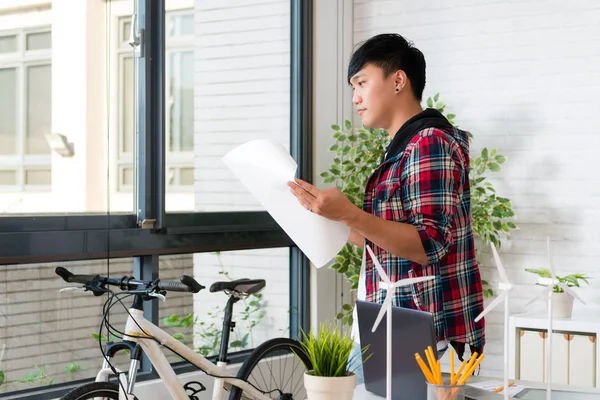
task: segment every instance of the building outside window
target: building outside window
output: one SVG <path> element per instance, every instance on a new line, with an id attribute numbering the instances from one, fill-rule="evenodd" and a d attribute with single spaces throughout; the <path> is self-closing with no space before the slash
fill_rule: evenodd
<path id="1" fill-rule="evenodd" d="M 50 151 L 45 135 L 51 133 L 52 80 L 51 75 L 51 32 L 49 27 L 40 27 L 33 29 L 23 29 L 8 31 L 0 31 L 0 190 L 4 192 L 33 191 L 49 191 L 51 186 L 51 162 Z"/>

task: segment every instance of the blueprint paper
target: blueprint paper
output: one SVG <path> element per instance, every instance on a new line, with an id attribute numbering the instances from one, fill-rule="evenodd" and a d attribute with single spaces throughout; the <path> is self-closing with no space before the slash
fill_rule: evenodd
<path id="1" fill-rule="evenodd" d="M 329 220 L 305 209 L 294 196 L 287 184 L 295 178 L 297 165 L 286 149 L 278 142 L 264 139 L 251 141 L 237 147 L 226 154 L 222 159 L 225 164 L 267 211 L 316 267 L 321 268 L 334 258 L 346 243 L 350 234 L 350 228 L 338 222 Z"/>

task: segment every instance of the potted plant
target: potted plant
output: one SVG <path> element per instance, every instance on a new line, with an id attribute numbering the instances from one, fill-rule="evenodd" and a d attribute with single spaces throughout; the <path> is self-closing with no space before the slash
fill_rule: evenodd
<path id="1" fill-rule="evenodd" d="M 574 298 L 557 285 L 554 285 L 552 293 L 553 311 L 553 316 L 557 318 L 570 318 L 572 314 L 573 304 Z M 579 281 L 589 284 L 588 280 L 590 277 L 582 273 L 574 273 L 569 275 L 561 276 L 556 275 L 556 279 L 569 287 L 580 287 Z M 550 271 L 547 269 L 541 268 L 543 269 L 525 269 L 526 271 L 537 275 L 542 278 L 552 278 Z M 538 282 L 536 285 L 543 286 L 547 286 L 547 284 Z"/>
<path id="2" fill-rule="evenodd" d="M 329 169 L 321 173 L 324 183 L 333 183 L 355 205 L 362 208 L 364 190 L 368 177 L 377 167 L 390 141 L 389 135 L 385 130 L 354 127 L 347 119 L 343 125 L 332 125 L 335 143 L 329 150 L 334 153 L 333 162 Z M 506 159 L 495 149 L 483 148 L 478 156 L 471 159 L 470 171 L 471 208 L 473 220 L 473 230 L 477 240 L 476 250 L 480 248 L 489 248 L 490 242 L 500 249 L 502 240 L 508 236 L 510 231 L 517 228 L 514 222 L 514 213 L 510 200 L 497 194 L 492 184 L 486 176 L 488 172 L 498 172 Z M 354 296 L 357 288 L 362 257 L 362 249 L 349 243 L 342 248 L 331 267 L 344 276 L 351 286 Z M 453 125 L 458 126 L 454 120 L 456 116 L 445 111 L 446 104 L 439 100 L 439 93 L 427 99 L 427 107 L 438 109 Z M 353 300 L 351 304 L 344 304 L 337 317 L 346 325 L 352 325 Z M 484 279 L 484 296 L 491 297 L 495 292 Z M 471 132 L 468 137 L 472 139 Z"/>
<path id="3" fill-rule="evenodd" d="M 322 323 L 316 335 L 312 330 L 308 335 L 302 331 L 303 339 L 300 343 L 307 353 L 311 361 L 313 369 L 304 373 L 304 383 L 307 396 L 307 400 L 352 400 L 357 383 L 356 375 L 348 368 L 353 362 L 350 358 L 354 345 L 353 339 L 335 325 Z"/>

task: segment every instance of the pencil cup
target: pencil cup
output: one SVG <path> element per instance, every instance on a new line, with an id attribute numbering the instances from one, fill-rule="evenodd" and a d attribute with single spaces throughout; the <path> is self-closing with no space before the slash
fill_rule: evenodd
<path id="1" fill-rule="evenodd" d="M 427 400 L 465 400 L 466 398 L 465 394 L 466 390 L 464 385 L 449 385 L 451 384 L 441 385 L 427 383 Z"/>

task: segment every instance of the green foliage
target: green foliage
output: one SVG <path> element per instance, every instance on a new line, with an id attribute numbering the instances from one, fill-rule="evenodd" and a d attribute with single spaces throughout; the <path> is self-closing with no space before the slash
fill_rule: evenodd
<path id="1" fill-rule="evenodd" d="M 301 346 L 305 349 L 313 365 L 312 375 L 322 377 L 343 377 L 349 374 L 348 368 L 350 355 L 354 346 L 354 342 L 347 332 L 340 330 L 335 324 L 327 324 L 321 323 L 317 334 L 311 331 L 308 335 L 302 330 L 303 341 L 300 342 Z"/>
<path id="2" fill-rule="evenodd" d="M 589 285 L 588 279 L 592 278 L 582 273 L 574 273 L 569 275 L 564 276 L 560 276 L 556 275 L 556 279 L 560 282 L 564 284 L 569 287 L 580 287 L 579 280 Z M 543 278 L 552 278 L 551 272 L 547 269 L 542 268 L 540 269 L 525 269 L 526 271 L 531 273 L 536 274 Z M 553 293 L 564 293 L 563 289 L 557 285 L 553 285 Z M 546 286 L 548 285 L 537 283 L 537 285 L 542 286 Z"/>
<path id="3" fill-rule="evenodd" d="M 329 150 L 334 153 L 333 162 L 329 169 L 321 173 L 324 183 L 333 183 L 355 205 L 362 208 L 365 186 L 368 178 L 378 166 L 390 141 L 389 135 L 384 129 L 355 128 L 350 121 L 346 120 L 343 125 L 332 125 L 334 144 Z M 494 149 L 484 148 L 479 156 L 471 159 L 470 179 L 471 195 L 471 208 L 473 219 L 473 231 L 485 248 L 492 242 L 500 248 L 502 240 L 508 237 L 510 231 L 518 228 L 514 221 L 514 213 L 510 200 L 497 195 L 493 186 L 486 176 L 487 172 L 498 172 L 507 159 Z M 358 286 L 358 279 L 362 257 L 362 249 L 347 243 L 337 255 L 332 268 L 343 275 L 355 291 Z M 455 114 L 445 112 L 446 104 L 439 100 L 439 93 L 427 99 L 427 107 L 437 109 L 456 127 Z M 347 303 L 336 317 L 346 325 L 352 325 L 352 306 Z M 494 292 L 484 280 L 484 296 L 493 296 Z M 469 141 L 474 136 L 469 132 Z"/>

